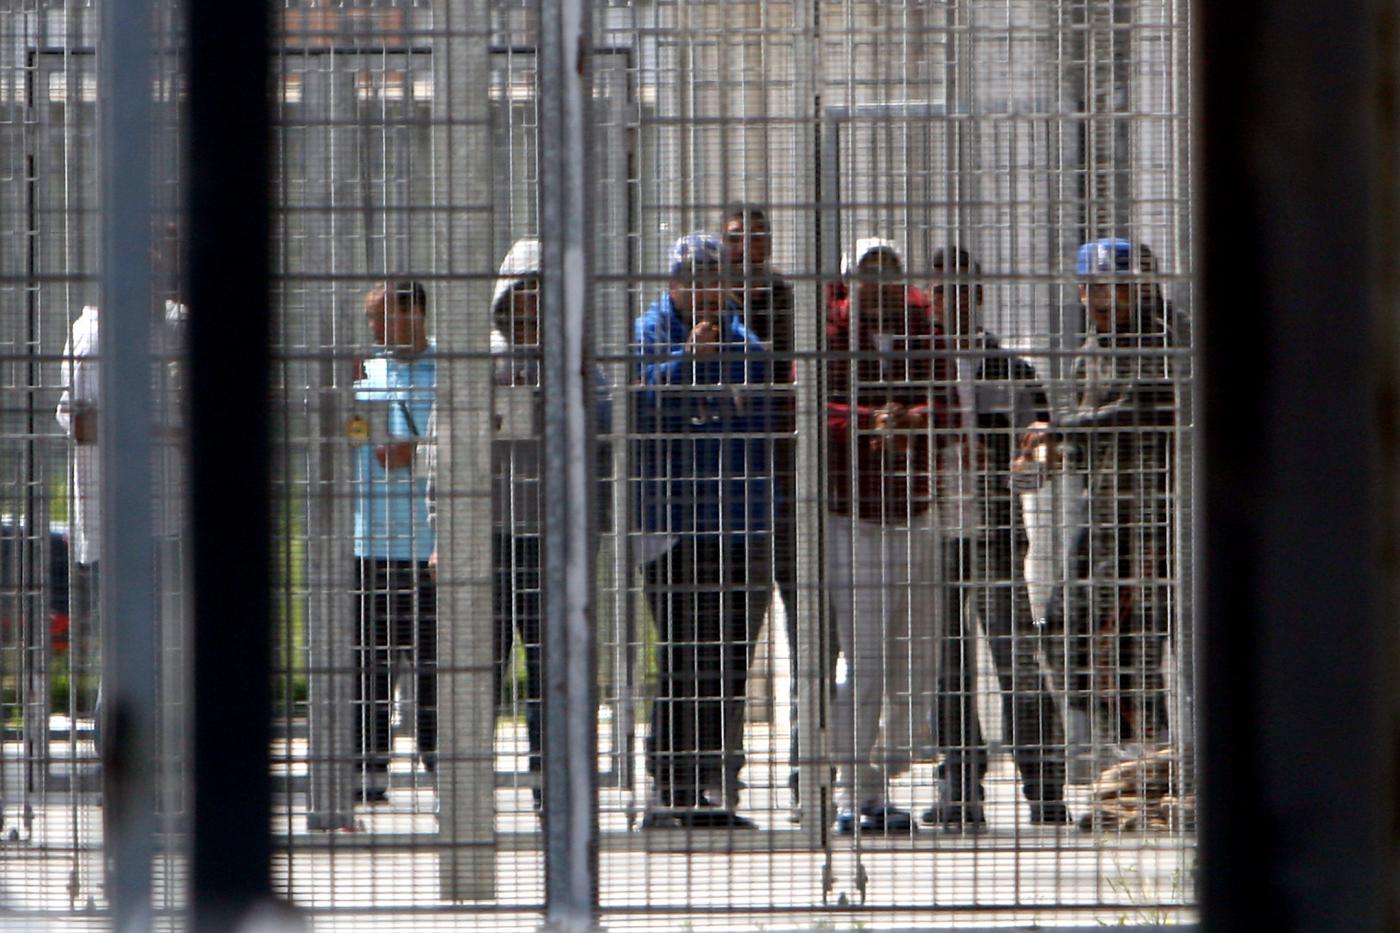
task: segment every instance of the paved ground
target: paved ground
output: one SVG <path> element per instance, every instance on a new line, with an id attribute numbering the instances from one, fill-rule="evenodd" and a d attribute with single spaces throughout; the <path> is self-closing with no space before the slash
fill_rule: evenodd
<path id="1" fill-rule="evenodd" d="M 902 838 L 839 838 L 815 848 L 789 820 L 785 765 L 768 726 L 756 724 L 749 729 L 744 812 L 761 826 L 757 832 L 642 833 L 628 828 L 639 811 L 640 798 L 617 787 L 602 790 L 601 900 L 610 929 L 762 930 L 860 928 L 1129 925 L 1192 921 L 1189 868 L 1195 840 L 1170 833 L 1110 834 L 1031 828 L 1005 755 L 999 758 L 989 781 L 991 832 L 973 837 L 953 837 L 923 829 Z M 497 790 L 495 900 L 452 904 L 441 898 L 434 794 L 427 773 L 415 770 L 404 746 L 387 804 L 359 808 L 356 832 L 307 833 L 297 763 L 279 769 L 294 792 L 274 816 L 274 832 L 286 843 L 275 864 L 276 889 L 313 914 L 317 930 L 385 930 L 536 929 L 543 895 L 541 840 L 527 787 L 503 787 Z M 69 788 L 73 765 L 57 764 L 47 794 L 30 796 L 27 820 L 18 746 L 4 748 L 4 841 L 0 843 L 0 929 L 103 930 L 98 864 L 102 820 L 94 793 Z M 895 787 L 896 801 L 917 808 L 927 803 L 933 770 L 922 764 Z M 500 729 L 498 768 L 522 768 L 523 728 Z M 90 751 L 81 741 L 55 743 L 54 757 Z M 277 751 L 297 762 L 305 746 L 294 740 Z M 1076 789 L 1071 805 L 1084 813 L 1088 796 Z M 179 874 L 174 858 L 160 867 L 163 875 Z"/>

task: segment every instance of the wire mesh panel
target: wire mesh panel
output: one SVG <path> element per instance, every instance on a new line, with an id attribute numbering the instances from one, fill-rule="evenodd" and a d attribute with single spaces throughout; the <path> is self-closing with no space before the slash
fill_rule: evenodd
<path id="1" fill-rule="evenodd" d="M 613 928 L 1144 923 L 1192 917 L 1194 853 L 1190 299 L 1188 9 L 1174 0 L 971 0 L 905 5 L 850 0 L 594 3 L 587 52 L 591 219 L 588 339 L 580 351 L 593 529 L 590 644 L 597 657 L 597 709 L 554 708 L 543 699 L 562 662 L 544 650 L 550 555 L 545 350 L 551 347 L 544 216 L 561 180 L 546 173 L 544 6 L 525 0 L 279 4 L 274 45 L 275 581 L 274 889 L 328 928 L 536 928 L 546 912 L 546 860 L 570 816 L 546 808 L 550 716 L 596 727 L 599 919 Z M 0 16 L 0 263 L 0 705 L 5 731 L 0 770 L 0 908 L 101 914 L 103 871 L 93 732 L 99 668 L 86 519 L 95 519 L 79 388 L 97 308 L 96 45 L 91 10 L 68 3 Z M 156 230 L 162 311 L 160 501 L 164 804 L 170 829 L 183 813 L 183 567 L 179 547 L 181 326 L 179 222 Z M 179 197 L 174 109 L 163 163 L 162 209 Z M 180 903 L 179 848 L 164 854 L 160 905 Z M 157 94 L 178 101 L 177 60 L 168 61 Z"/>
<path id="2" fill-rule="evenodd" d="M 0 643 L 4 735 L 0 769 L 0 821 L 4 842 L 0 907 L 35 925 L 46 912 L 69 912 L 80 927 L 107 923 L 111 861 L 103 857 L 106 818 L 98 757 L 103 735 L 104 685 L 111 637 L 98 598 L 114 581 L 103 582 L 100 444 L 121 450 L 121 439 L 99 437 L 102 410 L 98 266 L 101 193 L 99 184 L 97 18 L 90 4 L 33 3 L 7 10 L 3 18 L 4 162 L 0 191 L 7 228 L 0 322 L 3 364 L 0 498 L 4 499 L 4 623 Z M 150 622 L 158 638 L 159 678 L 153 686 L 163 713 L 153 730 L 151 799 L 160 814 L 152 905 L 165 924 L 182 895 L 183 863 L 178 834 L 184 813 L 183 557 L 181 547 L 182 422 L 177 407 L 184 375 L 179 359 L 186 311 L 179 297 L 179 228 L 171 209 L 179 197 L 176 57 L 169 44 L 152 68 L 156 122 L 150 140 L 160 176 L 151 237 L 154 269 L 150 371 L 154 391 L 149 419 L 158 446 L 150 486 L 158 590 Z M 161 4 L 156 32 L 169 37 L 173 12 Z"/>
<path id="3" fill-rule="evenodd" d="M 640 294 L 631 305 L 628 475 L 633 572 L 614 582 L 638 603 L 644 698 L 634 796 L 644 855 L 602 862 L 603 909 L 616 923 L 656 924 L 675 911 L 700 926 L 716 913 L 749 918 L 802 910 L 866 921 L 1147 919 L 1189 916 L 1192 864 L 1189 585 L 1181 560 L 1190 444 L 1186 163 L 1185 10 L 1169 4 L 963 4 L 929 5 L 700 3 L 607 11 L 602 41 L 639 47 Z M 705 267 L 707 243 L 691 231 L 736 235 L 734 254 Z"/>
<path id="4" fill-rule="evenodd" d="M 96 187 L 92 173 L 95 78 L 91 56 L 68 56 L 69 48 L 80 43 L 81 27 L 42 30 L 37 11 L 29 19 L 6 22 L 4 151 L 5 281 L 2 313 L 4 426 L 0 488 L 4 499 L 3 626 L 0 632 L 3 678 L 4 755 L 0 760 L 0 799 L 6 836 L 14 846 L 50 856 L 61 870 L 41 870 L 40 863 L 15 860 L 14 887 L 31 909 L 42 904 L 46 888 L 76 887 L 73 908 L 98 892 L 92 865 L 83 858 L 84 845 L 99 837 L 96 811 L 81 809 L 79 799 L 93 790 L 92 710 L 97 672 L 95 593 L 80 564 L 69 560 L 73 542 L 66 522 L 72 501 L 66 444 L 54 419 L 61 379 L 58 365 L 72 322 L 93 299 Z"/>

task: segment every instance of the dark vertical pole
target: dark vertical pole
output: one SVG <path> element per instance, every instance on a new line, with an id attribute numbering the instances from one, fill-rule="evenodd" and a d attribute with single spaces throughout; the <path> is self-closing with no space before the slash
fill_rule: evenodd
<path id="1" fill-rule="evenodd" d="M 588 345 L 588 317 L 592 298 L 589 145 L 590 69 L 586 51 L 591 47 L 590 0 L 541 2 L 540 131 L 542 210 L 542 280 L 544 432 L 543 493 L 547 520 L 543 530 L 544 778 L 547 922 L 557 930 L 592 930 L 597 911 L 598 883 L 596 772 L 597 752 L 596 649 L 593 624 L 593 579 L 596 548 L 592 476 L 594 429 Z"/>
<path id="2" fill-rule="evenodd" d="M 192 930 L 231 930 L 244 912 L 269 891 L 270 571 L 269 363 L 271 295 L 269 285 L 269 3 L 190 0 L 188 7 L 188 192 L 190 344 L 190 457 L 194 610 L 193 633 L 193 800 L 191 892 Z"/>
<path id="3" fill-rule="evenodd" d="M 152 21 L 150 0 L 114 0 L 104 6 L 101 35 L 102 216 L 102 281 L 99 334 L 100 380 L 98 414 L 102 481 L 100 606 L 105 732 L 103 745 L 104 849 L 115 930 L 144 930 L 151 926 L 152 863 L 155 851 L 156 718 L 156 633 L 155 550 L 153 541 L 152 328 L 153 305 L 151 243 L 153 114 L 152 94 Z"/>
<path id="4" fill-rule="evenodd" d="M 1395 866 L 1383 845 L 1394 787 L 1394 741 L 1385 713 L 1396 620 L 1382 618 L 1378 567 L 1381 494 L 1375 440 L 1383 423 L 1376 389 L 1382 307 L 1378 299 L 1377 172 L 1384 155 L 1377 144 L 1377 4 L 1358 0 L 1238 0 L 1195 4 L 1200 107 L 1201 235 L 1199 242 L 1204 451 L 1200 480 L 1205 511 L 1202 766 L 1202 918 L 1208 930 L 1381 930 Z"/>

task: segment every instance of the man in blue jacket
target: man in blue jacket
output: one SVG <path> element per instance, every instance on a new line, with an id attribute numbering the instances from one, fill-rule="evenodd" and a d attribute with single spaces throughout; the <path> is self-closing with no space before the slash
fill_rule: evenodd
<path id="1" fill-rule="evenodd" d="M 658 631 L 658 689 L 652 713 L 647 766 L 655 784 L 656 802 L 642 828 L 753 828 L 752 822 L 736 814 L 742 753 L 745 685 L 756 635 L 773 590 L 769 539 L 774 511 L 773 452 L 773 395 L 770 353 L 745 326 L 735 302 L 720 240 L 698 232 L 679 239 L 671 251 L 668 290 L 635 322 L 636 392 L 635 509 L 642 533 L 636 544 L 644 561 L 644 591 Z"/>

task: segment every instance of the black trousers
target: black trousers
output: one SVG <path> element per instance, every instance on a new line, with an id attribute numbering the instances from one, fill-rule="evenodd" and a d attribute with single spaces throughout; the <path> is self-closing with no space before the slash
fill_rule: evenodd
<path id="1" fill-rule="evenodd" d="M 106 634 L 100 623 L 99 602 L 100 560 L 85 564 L 74 562 L 69 580 L 70 662 L 72 681 L 76 683 L 78 674 L 90 674 L 96 676 L 97 688 L 93 712 L 93 736 L 95 750 L 100 757 L 103 749 L 102 740 L 104 730 L 103 677 L 104 658 L 102 650 Z"/>
<path id="2" fill-rule="evenodd" d="M 387 770 L 390 750 L 390 719 L 392 703 L 391 674 L 395 659 L 406 654 L 416 674 L 416 736 L 419 753 L 430 766 L 435 763 L 437 732 L 437 648 L 435 584 L 425 562 L 396 560 L 358 559 L 357 599 L 359 610 L 359 631 L 355 649 L 358 672 L 354 723 L 355 747 L 359 750 L 362 768 L 375 771 Z"/>
<path id="3" fill-rule="evenodd" d="M 542 706 L 542 660 L 541 543 L 539 536 L 497 534 L 493 540 L 493 645 L 495 665 L 494 696 L 501 703 L 503 685 L 509 680 L 511 655 L 517 631 L 525 649 L 526 675 L 525 697 L 515 699 L 523 703 L 529 744 L 529 770 L 541 771 L 543 713 Z"/>
<path id="4" fill-rule="evenodd" d="M 1024 794 L 1029 801 L 1062 800 L 1065 771 L 1062 730 L 1051 690 L 1037 654 L 1041 636 L 1033 622 L 1021 567 L 1025 555 L 1009 531 L 982 538 L 948 538 L 942 545 L 946 589 L 944 629 L 935 730 L 946 755 L 941 770 L 949 782 L 950 798 L 955 801 L 975 800 L 988 766 L 988 752 L 977 709 L 977 664 L 974 639 L 976 620 L 982 621 L 1002 696 L 1003 731 L 1021 777 Z"/>
<path id="5" fill-rule="evenodd" d="M 1055 589 L 1047 609 L 1047 644 L 1056 679 L 1064 685 L 1070 709 L 1101 713 L 1109 729 L 1109 742 L 1152 741 L 1165 735 L 1168 727 L 1168 694 L 1163 663 L 1170 616 L 1167 542 L 1160 526 L 1104 523 L 1082 529 L 1072 547 L 1072 577 L 1067 585 Z"/>
<path id="6" fill-rule="evenodd" d="M 692 806 L 700 803 L 703 789 L 722 787 L 726 805 L 737 799 L 737 779 L 744 762 L 742 747 L 745 687 L 759 626 L 770 601 L 773 583 L 767 538 L 690 538 L 684 538 L 645 568 L 645 594 L 657 628 L 658 689 L 653 703 L 647 765 L 663 806 Z"/>

